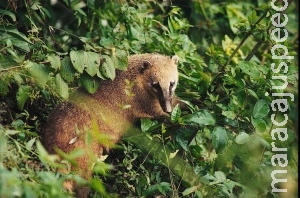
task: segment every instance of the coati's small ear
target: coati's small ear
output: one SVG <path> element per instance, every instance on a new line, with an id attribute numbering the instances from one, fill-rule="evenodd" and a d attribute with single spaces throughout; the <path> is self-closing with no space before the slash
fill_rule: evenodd
<path id="1" fill-rule="evenodd" d="M 171 57 L 172 61 L 176 64 L 178 64 L 179 60 L 179 57 L 176 55 L 175 55 Z"/>
<path id="2" fill-rule="evenodd" d="M 151 63 L 149 61 L 145 60 L 144 60 L 140 68 L 140 72 L 141 74 L 145 72 L 144 71 L 151 67 Z"/>

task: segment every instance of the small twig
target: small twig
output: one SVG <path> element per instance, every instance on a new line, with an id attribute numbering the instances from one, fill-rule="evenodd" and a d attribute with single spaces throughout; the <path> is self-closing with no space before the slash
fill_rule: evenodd
<path id="1" fill-rule="evenodd" d="M 255 54 L 260 47 L 264 42 L 265 41 L 259 40 L 251 51 L 245 59 L 245 61 L 250 61 L 251 59 Z"/>
<path id="2" fill-rule="evenodd" d="M 0 73 L 5 72 L 16 69 L 21 68 L 25 65 L 21 65 L 19 66 L 15 66 L 3 69 L 0 69 Z"/>

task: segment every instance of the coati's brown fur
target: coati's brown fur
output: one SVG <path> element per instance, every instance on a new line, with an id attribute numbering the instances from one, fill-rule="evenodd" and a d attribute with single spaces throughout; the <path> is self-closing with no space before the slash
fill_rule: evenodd
<path id="1" fill-rule="evenodd" d="M 89 153 L 92 152 L 100 156 L 103 150 L 110 147 L 120 139 L 122 135 L 130 129 L 133 123 L 137 122 L 141 118 L 151 118 L 163 116 L 172 111 L 172 100 L 178 80 L 178 72 L 177 68 L 178 56 L 169 57 L 157 54 L 141 54 L 128 57 L 128 67 L 126 71 L 118 71 L 116 77 L 113 81 L 110 80 L 102 81 L 98 90 L 93 94 L 89 94 L 82 89 L 77 90 L 70 98 L 69 101 L 61 104 L 55 108 L 48 118 L 44 133 L 42 138 L 43 144 L 49 153 L 56 153 L 56 148 L 68 153 L 77 148 L 83 149 L 86 153 L 82 157 L 78 158 L 78 167 L 72 167 L 72 170 L 77 172 L 87 179 L 91 176 L 92 170 L 92 160 L 89 159 Z M 77 188 L 76 197 L 87 197 L 89 190 L 86 188 Z M 91 141 L 86 139 L 94 139 Z"/>

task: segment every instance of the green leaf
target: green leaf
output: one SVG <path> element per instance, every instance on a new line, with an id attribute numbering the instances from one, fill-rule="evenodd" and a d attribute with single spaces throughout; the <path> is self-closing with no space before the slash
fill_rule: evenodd
<path id="1" fill-rule="evenodd" d="M 257 99 L 259 99 L 256 93 L 254 93 L 256 92 L 251 89 L 247 89 L 247 90 L 249 93 L 251 95 Z"/>
<path id="2" fill-rule="evenodd" d="M 60 69 L 61 65 L 61 62 L 59 56 L 58 56 L 54 54 L 49 54 L 47 57 L 47 59 L 50 63 L 52 68 L 56 70 Z"/>
<path id="3" fill-rule="evenodd" d="M 267 127 L 267 125 L 265 121 L 261 118 L 256 118 L 258 119 L 252 119 L 251 122 L 257 131 L 262 133 L 263 131 L 264 133 Z"/>
<path id="4" fill-rule="evenodd" d="M 237 144 L 243 144 L 249 141 L 249 137 L 250 137 L 247 133 L 243 132 L 242 132 L 236 136 L 235 141 Z"/>
<path id="5" fill-rule="evenodd" d="M 178 103 L 174 108 L 171 113 L 171 121 L 172 123 L 176 123 L 179 119 L 181 115 L 181 111 L 180 106 Z"/>
<path id="6" fill-rule="evenodd" d="M 21 131 L 8 129 L 9 130 L 5 130 L 5 133 L 8 135 L 14 135 L 20 133 L 21 133 Z"/>
<path id="7" fill-rule="evenodd" d="M 29 75 L 33 77 L 34 81 L 35 80 L 43 89 L 50 78 L 50 73 L 48 69 L 43 65 L 35 63 L 33 62 L 29 61 L 25 63 L 25 68 L 28 68 Z"/>
<path id="8" fill-rule="evenodd" d="M 17 36 L 5 33 L 1 33 L 1 30 L 0 33 L 0 43 L 2 43 L 4 44 L 4 41 L 6 45 L 11 45 L 11 44 L 16 47 L 26 52 L 30 52 L 30 50 L 28 42 L 24 41 L 24 40 Z"/>
<path id="9" fill-rule="evenodd" d="M 25 124 L 23 120 L 17 119 L 18 120 L 14 120 L 11 124 L 11 126 L 15 127 L 19 127 L 24 125 Z"/>
<path id="10" fill-rule="evenodd" d="M 100 61 L 100 55 L 94 52 L 86 52 L 81 50 L 79 51 L 71 51 L 70 54 L 71 61 L 74 67 L 79 73 L 83 73 L 84 69 L 92 77 L 97 74 L 98 69 L 99 71 Z"/>
<path id="11" fill-rule="evenodd" d="M 60 74 L 57 74 L 55 78 L 55 84 L 57 93 L 64 99 L 68 99 L 69 95 L 69 92 L 68 85 L 62 78 Z"/>
<path id="12" fill-rule="evenodd" d="M 128 64 L 128 60 L 126 51 L 118 49 L 116 49 L 112 56 L 111 57 L 111 58 L 114 63 L 114 67 L 117 69 L 121 70 L 125 70 L 126 69 Z"/>
<path id="13" fill-rule="evenodd" d="M 92 178 L 90 183 L 91 187 L 105 197 L 109 197 L 110 196 L 106 194 L 105 187 L 103 184 L 102 180 L 98 179 L 96 179 Z"/>
<path id="14" fill-rule="evenodd" d="M 22 110 L 24 106 L 24 105 L 29 97 L 29 94 L 31 90 L 31 87 L 26 85 L 20 85 L 17 92 L 16 98 L 18 107 Z"/>
<path id="15" fill-rule="evenodd" d="M 222 115 L 223 115 L 228 118 L 231 119 L 235 119 L 236 118 L 236 114 L 232 111 L 222 111 Z"/>
<path id="16" fill-rule="evenodd" d="M 185 189 L 182 194 L 184 196 L 186 196 L 196 191 L 198 191 L 196 190 L 200 187 L 198 186 L 192 186 L 192 187 Z"/>
<path id="17" fill-rule="evenodd" d="M 263 118 L 268 115 L 270 109 L 269 108 L 269 107 L 265 101 L 266 100 L 260 99 L 262 100 L 258 100 L 255 105 L 253 110 L 253 114 L 252 114 L 255 119 Z"/>
<path id="18" fill-rule="evenodd" d="M 69 83 L 72 82 L 73 82 L 76 70 L 73 68 L 70 58 L 66 57 L 67 58 L 62 59 L 61 63 L 61 67 L 60 72 L 61 76 L 65 81 Z"/>
<path id="19" fill-rule="evenodd" d="M 226 174 L 225 176 L 224 172 L 220 171 L 216 171 L 214 174 L 214 175 L 216 179 L 216 181 L 221 182 L 225 182 L 226 180 Z"/>
<path id="20" fill-rule="evenodd" d="M 85 73 L 84 74 L 80 76 L 80 81 L 83 86 L 88 92 L 92 94 L 96 92 L 99 87 L 100 83 L 98 78 L 96 77 L 92 77 L 89 75 Z"/>
<path id="21" fill-rule="evenodd" d="M 14 22 L 16 21 L 16 17 L 15 16 L 12 12 L 5 10 L 0 10 L 0 14 L 6 15 L 10 17 Z"/>
<path id="22" fill-rule="evenodd" d="M 16 26 L 10 26 L 0 25 L 0 32 L 3 32 L 8 34 L 13 35 L 20 38 L 21 39 L 27 42 L 27 43 L 32 44 L 32 42 L 22 33 L 18 31 L 15 27 Z"/>
<path id="23" fill-rule="evenodd" d="M 203 125 L 214 125 L 216 121 L 215 120 L 215 119 L 211 114 L 209 111 L 205 110 L 201 110 L 199 111 L 194 113 L 186 116 L 182 117 L 184 123 L 192 124 Z"/>
<path id="24" fill-rule="evenodd" d="M 216 127 L 215 127 L 213 131 L 211 136 L 212 138 L 212 142 L 213 146 L 215 149 L 217 153 L 224 149 L 228 141 L 228 137 L 227 132 L 223 127 L 218 127 L 220 126 Z"/>
<path id="25" fill-rule="evenodd" d="M 154 128 L 160 127 L 159 126 L 157 121 L 146 118 L 142 118 L 144 119 L 141 119 L 141 128 L 142 132 L 145 132 L 150 131 Z"/>
<path id="26" fill-rule="evenodd" d="M 246 22 L 247 21 L 247 17 L 244 15 L 243 10 L 243 4 L 238 4 L 230 3 L 232 4 L 227 4 L 226 7 L 227 16 L 229 21 L 230 27 L 234 34 L 235 32 L 235 34 L 240 30 L 234 26 L 242 20 Z"/>
<path id="27" fill-rule="evenodd" d="M 153 195 L 154 192 L 158 190 L 158 191 L 164 195 L 168 194 L 167 193 L 167 192 L 171 192 L 172 190 L 171 185 L 169 183 L 165 182 L 162 182 L 151 186 L 145 191 L 145 195 L 147 196 L 149 195 Z"/>
<path id="28" fill-rule="evenodd" d="M 26 143 L 26 148 L 27 150 L 31 150 L 34 143 L 35 143 L 36 139 L 36 138 L 37 137 L 33 138 Z"/>
<path id="29" fill-rule="evenodd" d="M 261 73 L 258 68 L 256 64 L 252 62 L 246 61 L 240 61 L 237 66 L 242 70 L 242 72 L 246 74 L 255 79 L 260 79 L 261 75 Z"/>
<path id="30" fill-rule="evenodd" d="M 103 75 L 108 78 L 113 79 L 114 79 L 116 74 L 115 71 L 114 63 L 112 59 L 108 56 L 104 55 L 106 56 L 103 56 L 104 60 L 104 64 L 103 62 L 101 69 Z"/>

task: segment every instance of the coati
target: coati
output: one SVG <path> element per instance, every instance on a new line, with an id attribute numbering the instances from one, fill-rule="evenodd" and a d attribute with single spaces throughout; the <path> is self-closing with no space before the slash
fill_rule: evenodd
<path id="1" fill-rule="evenodd" d="M 124 133 L 129 131 L 134 123 L 141 118 L 152 118 L 164 116 L 172 111 L 172 102 L 177 84 L 178 80 L 178 72 L 177 68 L 178 58 L 177 56 L 170 57 L 157 54 L 140 54 L 128 57 L 128 66 L 126 71 L 117 71 L 116 77 L 113 81 L 109 80 L 105 80 L 101 82 L 98 90 L 93 94 L 87 93 L 84 89 L 80 89 L 71 95 L 68 101 L 57 106 L 49 116 L 45 128 L 42 139 L 43 144 L 49 153 L 56 153 L 57 149 L 62 151 L 68 153 L 77 148 L 83 149 L 86 153 L 77 159 L 78 165 L 71 168 L 74 170 L 87 179 L 92 175 L 92 165 L 93 161 L 89 157 L 90 152 L 101 155 L 104 149 L 108 149 L 118 141 Z M 75 190 L 76 197 L 87 197 L 89 189 L 84 187 L 73 189 L 75 184 L 70 182 L 69 190 Z"/>

